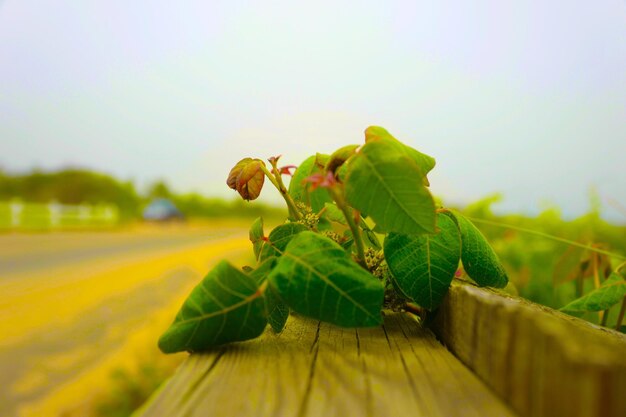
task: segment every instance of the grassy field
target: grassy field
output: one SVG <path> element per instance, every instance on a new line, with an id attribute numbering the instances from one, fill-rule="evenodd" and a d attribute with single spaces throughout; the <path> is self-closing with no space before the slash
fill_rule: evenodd
<path id="1" fill-rule="evenodd" d="M 477 202 L 465 210 L 465 214 L 473 218 L 481 230 L 487 237 L 503 262 L 512 283 L 522 297 L 543 305 L 558 309 L 601 286 L 609 273 L 619 267 L 626 259 L 626 225 L 609 223 L 602 219 L 598 209 L 576 219 L 564 220 L 557 208 L 549 209 L 534 217 L 515 215 L 495 216 L 491 210 L 491 206 L 498 198 L 488 198 Z M 621 302 L 604 312 L 588 312 L 579 316 L 596 324 L 604 323 L 608 327 L 616 328 Z M 623 323 L 620 331 L 626 331 L 626 327 Z M 599 249 L 602 253 L 594 252 Z"/>
<path id="2" fill-rule="evenodd" d="M 65 205 L 52 203 L 46 204 L 26 202 L 16 201 L 0 201 L 0 231 L 35 231 L 58 230 L 105 229 L 117 226 L 120 220 L 119 211 L 115 205 Z"/>
<path id="3" fill-rule="evenodd" d="M 0 416 L 52 416 L 127 415 L 169 374 L 185 355 L 166 356 L 157 351 L 156 339 L 169 324 L 186 295 L 216 261 L 225 258 L 241 265 L 250 259 L 246 224 L 221 222 L 210 225 L 193 225 L 138 227 L 113 232 L 57 233 L 32 235 L 10 234 L 0 236 L 0 323 L 0 366 L 3 371 L 0 375 Z"/>

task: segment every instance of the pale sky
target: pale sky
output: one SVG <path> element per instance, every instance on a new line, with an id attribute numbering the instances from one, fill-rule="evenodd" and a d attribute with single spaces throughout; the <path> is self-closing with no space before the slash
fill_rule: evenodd
<path id="1" fill-rule="evenodd" d="M 431 190 L 449 203 L 467 203 L 499 190 L 505 196 L 499 211 L 534 213 L 549 204 L 559 205 L 568 218 L 587 211 L 589 189 L 595 186 L 603 199 L 611 198 L 626 206 L 626 4 L 625 0 L 459 1 L 181 1 L 96 1 L 0 0 L 0 166 L 9 171 L 70 166 L 91 167 L 144 185 L 162 177 L 179 190 L 233 197 L 224 182 L 231 166 L 245 156 L 264 158 L 281 153 L 285 163 L 297 163 L 317 151 L 329 153 L 345 144 L 363 142 L 363 130 L 370 125 L 381 125 L 401 140 L 438 159 L 431 177 Z M 605 203 L 604 215 L 625 222 L 625 216 Z M 276 194 L 266 193 L 260 197 L 273 200 Z"/>

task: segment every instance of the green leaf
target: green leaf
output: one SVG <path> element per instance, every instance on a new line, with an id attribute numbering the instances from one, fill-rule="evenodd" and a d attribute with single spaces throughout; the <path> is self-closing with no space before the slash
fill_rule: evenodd
<path id="1" fill-rule="evenodd" d="M 342 164 L 336 171 L 335 173 L 335 177 L 340 181 L 338 182 L 344 183 L 347 175 L 348 169 L 348 162 L 350 161 L 346 161 L 346 163 Z"/>
<path id="2" fill-rule="evenodd" d="M 272 256 L 280 257 L 281 256 L 290 240 L 297 234 L 310 229 L 299 223 L 290 222 L 278 226 L 271 231 L 267 240 L 263 242 L 259 259 L 264 260 Z"/>
<path id="3" fill-rule="evenodd" d="M 560 308 L 560 311 L 571 313 L 591 312 L 595 312 L 609 309 L 616 304 L 622 301 L 626 295 L 626 281 L 623 277 L 616 273 L 612 273 L 602 285 L 598 288 Z"/>
<path id="4" fill-rule="evenodd" d="M 258 260 L 264 240 L 264 235 L 263 220 L 260 216 L 259 218 L 255 219 L 249 231 L 249 238 L 253 245 L 253 249 L 255 257 Z"/>
<path id="5" fill-rule="evenodd" d="M 324 172 L 324 167 L 328 161 L 330 155 L 317 154 L 304 160 L 294 173 L 289 185 L 289 195 L 296 201 L 304 203 L 308 205 L 312 208 L 313 212 L 317 212 L 323 208 L 326 202 L 332 202 L 332 199 L 325 188 L 318 188 L 312 191 L 310 190 L 311 184 L 304 181 L 307 178 L 316 173 L 320 173 Z"/>
<path id="6" fill-rule="evenodd" d="M 268 321 L 275 333 L 279 333 L 283 330 L 290 312 L 289 306 L 284 303 L 275 289 L 270 285 L 266 288 L 265 297 Z"/>
<path id="7" fill-rule="evenodd" d="M 462 248 L 461 257 L 462 263 L 466 273 L 480 286 L 488 286 L 500 288 L 504 288 L 508 282 L 508 277 L 497 255 L 494 251 L 481 232 L 466 218 L 459 213 L 447 211 L 445 214 L 451 217 L 457 224 L 461 234 Z"/>
<path id="8" fill-rule="evenodd" d="M 354 244 L 354 237 L 350 229 L 344 231 L 343 236 L 344 241 L 340 243 L 340 246 L 344 248 L 344 250 L 349 254 L 353 253 L 352 252 L 352 248 Z"/>
<path id="9" fill-rule="evenodd" d="M 435 233 L 435 207 L 433 199 L 429 191 L 423 184 L 424 174 L 418 165 L 410 158 L 390 145 L 390 141 L 372 141 L 363 146 L 358 154 L 353 156 L 348 163 L 348 170 L 345 182 L 345 193 L 347 201 L 355 208 L 371 217 L 376 223 L 379 230 L 408 234 Z"/>
<path id="10" fill-rule="evenodd" d="M 333 230 L 333 226 L 330 221 L 326 218 L 322 216 L 321 218 L 320 216 L 317 226 L 317 231 L 321 232 L 322 231 L 329 231 Z"/>
<path id="11" fill-rule="evenodd" d="M 196 351 L 203 350 L 226 343 L 245 340 L 257 337 L 262 333 L 267 324 L 264 300 L 255 279 L 223 260 L 212 269 L 199 285 L 195 287 L 184 303 L 171 326 L 160 338 L 158 344 L 163 353 L 172 353 L 182 351 Z"/>
<path id="12" fill-rule="evenodd" d="M 382 248 L 379 239 L 374 230 L 372 230 L 362 215 L 360 220 L 359 225 L 363 232 L 364 242 L 377 250 L 381 250 Z"/>
<path id="13" fill-rule="evenodd" d="M 404 144 L 391 135 L 386 129 L 378 126 L 370 126 L 365 131 L 366 143 L 378 141 L 384 141 L 397 152 L 403 153 L 415 162 L 420 168 L 424 176 L 425 185 L 429 185 L 426 176 L 434 167 L 436 163 L 435 159 L 428 155 L 422 153 Z"/>
<path id="14" fill-rule="evenodd" d="M 257 268 L 252 270 L 247 273 L 254 279 L 259 287 L 267 278 L 272 269 L 274 268 L 277 262 L 277 256 L 270 256 L 261 262 L 257 267 Z"/>
<path id="15" fill-rule="evenodd" d="M 329 203 L 325 203 L 325 208 L 324 217 L 331 221 L 345 225 L 347 225 L 346 219 L 343 213 L 339 207 L 334 203 Z"/>
<path id="16" fill-rule="evenodd" d="M 383 287 L 380 281 L 362 268 L 337 244 L 330 239 L 306 230 L 294 237 L 288 245 L 284 253 L 270 274 L 269 281 L 284 301 L 295 311 L 307 316 L 345 327 L 376 326 L 382 323 L 381 311 L 384 293 Z"/>
<path id="17" fill-rule="evenodd" d="M 370 246 L 378 250 L 382 249 L 379 239 L 373 231 L 369 229 L 365 229 L 363 232 L 363 237 L 365 238 L 365 242 L 369 244 L 369 246 Z"/>
<path id="18" fill-rule="evenodd" d="M 458 267 L 461 255 L 461 242 L 458 228 L 453 220 L 446 216 L 439 215 L 437 220 L 440 231 L 434 235 L 407 235 L 392 233 L 387 236 L 384 243 L 385 258 L 395 281 L 401 292 L 423 307 L 430 310 L 438 307 L 444 297 Z"/>
<path id="19" fill-rule="evenodd" d="M 280 298 L 275 289 L 274 290 L 271 285 L 266 288 L 264 295 L 265 305 L 268 321 L 272 328 L 276 333 L 280 333 L 283 329 L 287 320 L 289 313 L 289 308 Z M 257 283 L 259 285 L 266 280 L 271 271 L 277 263 L 277 257 L 271 256 L 262 262 L 250 275 Z"/>
<path id="20" fill-rule="evenodd" d="M 330 157 L 325 167 L 325 171 L 330 171 L 335 175 L 336 170 L 344 164 L 356 151 L 359 145 L 347 145 L 335 151 Z"/>

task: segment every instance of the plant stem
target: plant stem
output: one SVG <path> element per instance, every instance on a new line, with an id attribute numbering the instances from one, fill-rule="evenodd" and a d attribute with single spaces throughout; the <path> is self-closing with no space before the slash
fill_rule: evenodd
<path id="1" fill-rule="evenodd" d="M 302 217 L 296 207 L 295 203 L 289 194 L 279 174 L 274 175 L 261 163 L 261 168 L 266 176 L 279 192 L 284 199 L 288 207 L 289 212 L 291 217 L 292 217 L 296 220 L 300 220 Z M 276 168 L 274 171 L 277 172 Z"/>
<path id="2" fill-rule="evenodd" d="M 608 319 L 609 313 L 609 309 L 607 309 L 601 312 L 602 313 L 601 326 L 605 326 L 606 327 Z"/>
<path id="3" fill-rule="evenodd" d="M 420 316 L 423 314 L 424 310 L 414 303 L 406 302 L 403 307 L 405 310 L 418 316 Z"/>
<path id="4" fill-rule="evenodd" d="M 598 272 L 599 266 L 599 260 L 598 262 L 599 255 L 596 253 L 592 253 L 593 266 L 594 280 L 594 288 L 596 289 L 600 287 L 599 270 Z M 598 312 L 599 317 L 602 326 L 606 326 L 606 324 L 608 317 L 608 309 L 603 312 Z"/>
<path id="5" fill-rule="evenodd" d="M 260 296 L 264 294 L 267 288 L 268 284 L 268 282 L 266 278 L 259 287 L 257 291 L 257 295 L 258 293 Z"/>
<path id="6" fill-rule="evenodd" d="M 576 297 L 578 298 L 582 297 L 583 293 L 584 285 L 584 279 L 581 273 L 578 273 L 577 277 L 576 278 Z"/>
<path id="7" fill-rule="evenodd" d="M 363 268 L 368 269 L 365 260 L 365 250 L 360 228 L 356 224 L 353 214 L 345 201 L 341 192 L 336 187 L 329 187 L 328 190 L 333 199 L 342 212 L 353 235 L 354 241 L 356 246 L 358 262 Z"/>
<path id="8" fill-rule="evenodd" d="M 619 314 L 617 320 L 616 326 L 615 329 L 619 331 L 621 327 L 624 316 L 626 312 L 626 295 L 623 299 Z"/>

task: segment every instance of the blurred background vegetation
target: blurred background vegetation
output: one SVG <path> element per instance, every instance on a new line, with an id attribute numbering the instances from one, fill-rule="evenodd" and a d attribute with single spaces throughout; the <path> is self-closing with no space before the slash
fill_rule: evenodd
<path id="1" fill-rule="evenodd" d="M 281 208 L 257 202 L 251 204 L 236 198 L 229 200 L 217 197 L 209 197 L 196 193 L 181 194 L 171 190 L 165 181 L 156 181 L 143 192 L 138 191 L 136 185 L 131 181 L 123 181 L 106 174 L 85 169 L 75 169 L 71 168 L 52 171 L 35 170 L 25 173 L 11 173 L 0 170 L 0 204 L 19 201 L 34 210 L 38 207 L 45 211 L 45 205 L 52 204 L 75 206 L 81 205 L 114 207 L 118 214 L 117 219 L 122 223 L 141 219 L 144 208 L 152 201 L 158 198 L 169 199 L 187 219 L 204 219 L 234 217 L 241 218 L 254 218 L 260 216 L 273 218 L 283 216 L 286 212 Z M 0 206 L 0 227 L 10 224 L 8 220 L 2 221 L 3 212 Z M 5 206 L 4 217 L 11 216 Z"/>
<path id="2" fill-rule="evenodd" d="M 462 210 L 464 214 L 475 220 L 478 227 L 491 243 L 504 264 L 515 291 L 521 296 L 534 302 L 557 309 L 597 287 L 626 258 L 626 224 L 608 222 L 601 217 L 602 206 L 599 198 L 592 192 L 590 198 L 590 209 L 586 214 L 574 219 L 564 219 L 558 207 L 550 207 L 534 217 L 516 214 L 496 215 L 492 209 L 503 197 L 498 194 L 486 197 L 469 205 Z M 609 327 L 615 326 L 621 302 L 609 310 L 605 323 Z M 562 240 L 568 240 L 582 246 L 589 246 L 618 256 L 606 255 L 566 243 Z M 586 313 L 583 317 L 591 322 L 601 323 L 603 315 L 596 313 Z M 622 324 L 622 332 L 626 329 Z"/>

